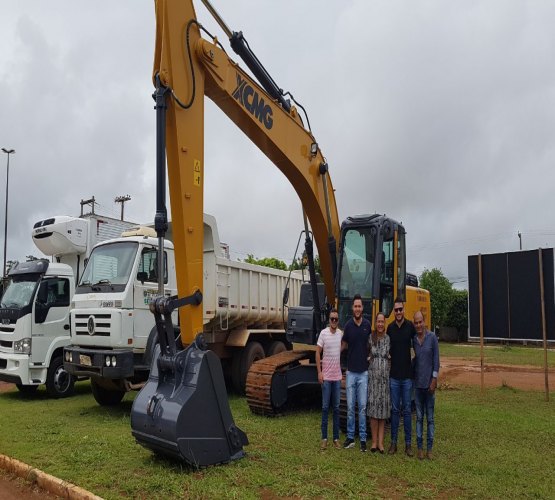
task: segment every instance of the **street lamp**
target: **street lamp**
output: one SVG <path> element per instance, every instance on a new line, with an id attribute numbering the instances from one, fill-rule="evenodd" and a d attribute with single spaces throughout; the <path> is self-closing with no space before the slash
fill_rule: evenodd
<path id="1" fill-rule="evenodd" d="M 7 154 L 7 168 L 6 185 L 5 208 L 5 216 L 4 239 L 4 255 L 3 270 L 2 277 L 5 277 L 6 273 L 7 243 L 7 234 L 8 212 L 8 196 L 9 174 L 9 165 L 10 155 L 15 153 L 15 149 L 10 149 L 2 148 L 2 151 Z"/>
<path id="2" fill-rule="evenodd" d="M 518 231 L 519 245 L 520 250 L 522 250 L 522 235 L 520 231 Z"/>

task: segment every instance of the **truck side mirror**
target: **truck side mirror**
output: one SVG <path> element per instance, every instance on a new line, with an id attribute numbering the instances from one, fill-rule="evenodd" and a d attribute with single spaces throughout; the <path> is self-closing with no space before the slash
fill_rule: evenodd
<path id="1" fill-rule="evenodd" d="M 142 285 L 147 280 L 148 276 L 146 272 L 138 272 L 137 275 L 137 281 L 138 279 L 141 283 Z"/>

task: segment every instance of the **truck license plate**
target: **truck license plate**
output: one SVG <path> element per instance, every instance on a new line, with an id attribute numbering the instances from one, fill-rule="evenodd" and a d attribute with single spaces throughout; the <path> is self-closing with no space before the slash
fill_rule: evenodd
<path id="1" fill-rule="evenodd" d="M 87 355 L 82 355 L 81 353 L 80 358 L 80 363 L 81 365 L 90 366 L 92 365 L 91 357 Z"/>

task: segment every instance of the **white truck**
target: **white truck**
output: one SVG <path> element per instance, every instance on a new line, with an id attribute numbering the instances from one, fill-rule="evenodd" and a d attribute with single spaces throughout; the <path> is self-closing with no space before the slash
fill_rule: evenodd
<path id="1" fill-rule="evenodd" d="M 86 269 L 77 286 L 71 313 L 71 346 L 64 348 L 64 364 L 68 372 L 77 377 L 90 376 L 93 394 L 99 405 L 113 405 L 119 403 L 127 391 L 141 388 L 147 380 L 154 348 L 158 340 L 153 316 L 149 309 L 149 302 L 157 293 L 157 238 L 151 228 L 139 228 L 120 238 L 103 242 L 93 249 Z M 292 273 L 230 260 L 220 242 L 215 217 L 204 214 L 204 285 L 203 289 L 204 335 L 209 348 L 220 357 L 225 372 L 237 391 L 244 391 L 247 372 L 254 361 L 289 348 L 285 333 L 287 310 L 283 303 L 283 291 L 289 286 L 290 305 L 295 307 L 303 277 L 299 272 Z M 177 293 L 173 244 L 165 239 L 164 292 L 169 296 Z M 173 320 L 177 325 L 177 314 Z"/>
<path id="2" fill-rule="evenodd" d="M 69 312 L 76 281 L 82 272 L 87 259 L 93 246 L 100 241 L 120 235 L 123 230 L 133 225 L 133 223 L 96 215 L 84 217 L 57 216 L 37 222 L 34 226 L 32 235 L 35 246 L 45 254 L 52 257 L 53 262 L 43 259 L 18 264 L 9 272 L 9 282 L 0 302 L 0 380 L 14 383 L 22 393 L 33 393 L 41 384 L 45 384 L 48 394 L 57 398 L 69 396 L 73 393 L 74 379 L 63 367 L 63 347 L 70 343 L 70 327 Z"/>

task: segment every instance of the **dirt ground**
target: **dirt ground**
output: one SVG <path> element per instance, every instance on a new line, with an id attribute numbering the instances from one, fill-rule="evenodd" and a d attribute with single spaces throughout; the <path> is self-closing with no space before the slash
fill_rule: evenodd
<path id="1" fill-rule="evenodd" d="M 491 364 L 486 363 L 484 371 L 484 385 L 487 387 L 497 387 L 502 385 L 506 385 L 523 390 L 534 390 L 543 391 L 545 388 L 545 376 L 543 368 L 528 366 L 522 366 Z M 481 381 L 480 362 L 473 361 L 457 358 L 450 358 L 442 357 L 439 379 L 439 384 L 456 385 L 480 385 Z M 549 373 L 550 388 L 555 386 L 555 370 L 551 369 Z"/>
<path id="2" fill-rule="evenodd" d="M 0 499 L 5 500 L 54 500 L 60 498 L 53 495 L 24 480 L 2 470 L 0 470 Z"/>

